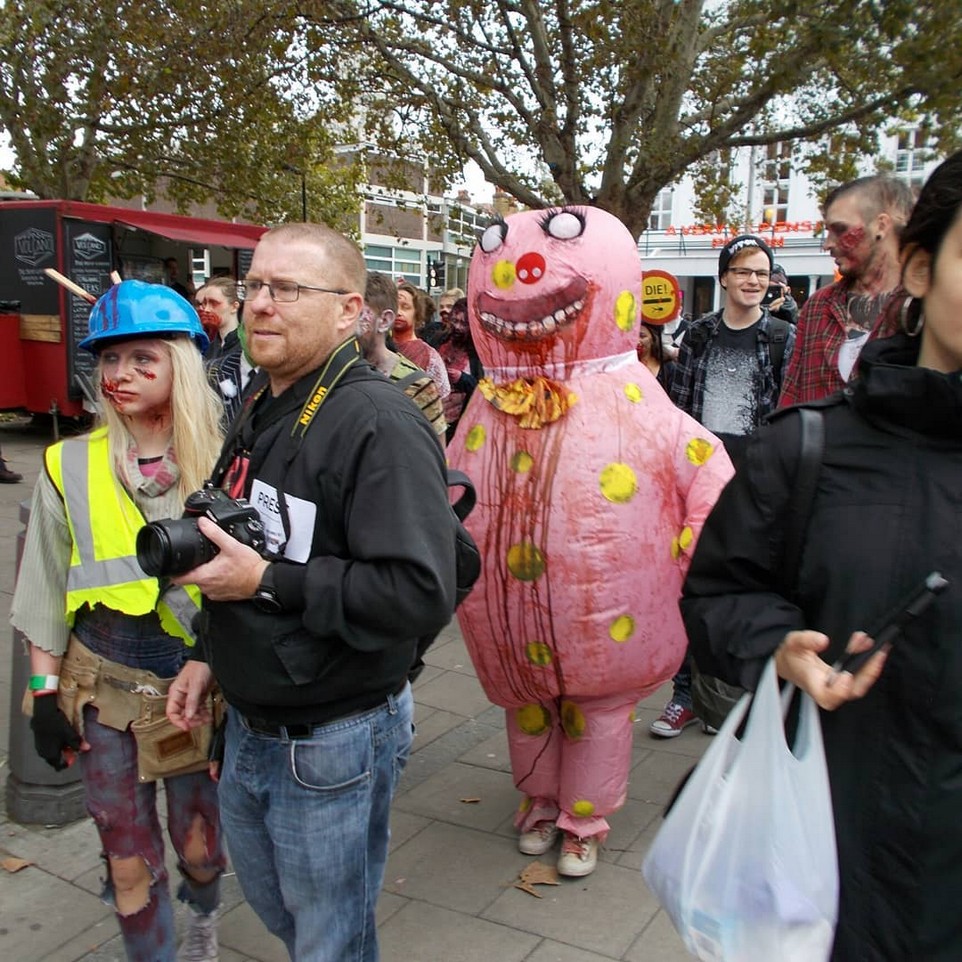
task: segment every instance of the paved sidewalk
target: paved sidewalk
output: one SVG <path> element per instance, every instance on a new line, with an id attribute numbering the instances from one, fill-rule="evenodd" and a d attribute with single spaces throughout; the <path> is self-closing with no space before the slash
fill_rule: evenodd
<path id="1" fill-rule="evenodd" d="M 710 741 L 695 725 L 670 742 L 651 738 L 646 731 L 668 697 L 667 687 L 639 705 L 628 804 L 611 819 L 612 829 L 597 870 L 586 879 L 564 879 L 559 887 L 540 886 L 541 900 L 512 887 L 521 870 L 534 860 L 518 853 L 511 821 L 519 797 L 511 782 L 502 712 L 485 700 L 456 625 L 450 626 L 427 655 L 428 666 L 415 686 L 418 734 L 394 807 L 392 849 L 378 911 L 382 962 L 679 962 L 690 958 L 637 871 L 672 789 Z M 101 874 L 98 839 L 89 819 L 54 828 L 10 822 L 4 810 L 0 812 L 0 862 L 12 856 L 33 863 L 19 872 L 0 871 L 0 959 L 16 962 L 120 962 L 124 957 L 113 913 L 98 900 Z M 51 433 L 22 420 L 0 422 L 0 445 L 12 468 L 26 475 L 22 485 L 0 485 L 0 783 L 8 771 L 9 704 L 21 694 L 11 691 L 12 637 L 8 616 L 14 581 L 14 554 L 20 502 L 28 498 Z M 232 874 L 225 881 L 224 914 L 220 929 L 221 962 L 286 962 L 283 944 L 269 935 L 242 898 Z"/>

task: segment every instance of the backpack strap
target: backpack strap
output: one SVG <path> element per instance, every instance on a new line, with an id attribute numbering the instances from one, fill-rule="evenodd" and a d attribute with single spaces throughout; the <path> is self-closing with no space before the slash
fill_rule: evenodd
<path id="1" fill-rule="evenodd" d="M 781 574 L 783 584 L 789 597 L 793 597 L 796 593 L 798 570 L 822 465 L 824 449 L 824 417 L 821 410 L 800 406 L 797 410 L 800 420 L 801 436 L 799 458 L 796 469 L 793 492 L 789 507 Z"/>
<path id="2" fill-rule="evenodd" d="M 431 377 L 426 371 L 418 370 L 409 373 L 396 381 L 391 382 L 404 393 L 408 387 L 425 378 Z"/>
<path id="3" fill-rule="evenodd" d="M 447 467 L 447 483 L 449 488 L 461 488 L 461 493 L 457 500 L 451 505 L 459 521 L 463 522 L 475 506 L 477 499 L 476 491 L 472 481 L 464 472 L 453 468 Z"/>
<path id="4" fill-rule="evenodd" d="M 769 349 L 773 372 L 777 383 L 781 384 L 781 372 L 789 331 L 790 322 L 769 314 L 770 327 L 769 332 Z"/>

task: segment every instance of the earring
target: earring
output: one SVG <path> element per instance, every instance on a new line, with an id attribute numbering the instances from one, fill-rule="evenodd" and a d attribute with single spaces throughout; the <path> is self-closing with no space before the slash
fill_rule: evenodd
<path id="1" fill-rule="evenodd" d="M 910 326 L 909 312 L 915 298 L 911 296 L 907 296 L 904 300 L 901 307 L 899 317 L 900 328 L 910 337 L 916 337 L 920 335 L 924 325 L 924 311 L 920 305 L 920 308 L 911 329 Z"/>

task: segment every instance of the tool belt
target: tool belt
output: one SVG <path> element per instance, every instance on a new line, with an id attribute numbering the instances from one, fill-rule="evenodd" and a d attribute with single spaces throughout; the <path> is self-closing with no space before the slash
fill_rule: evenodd
<path id="1" fill-rule="evenodd" d="M 172 776 L 206 770 L 213 728 L 223 720 L 225 705 L 219 690 L 214 690 L 208 695 L 207 707 L 211 710 L 214 721 L 187 731 L 175 727 L 166 717 L 167 692 L 174 679 L 164 679 L 148 671 L 125 666 L 96 655 L 71 634 L 67 651 L 61 663 L 58 704 L 72 726 L 83 735 L 83 709 L 88 703 L 98 709 L 98 723 L 120 731 L 131 730 L 137 745 L 139 782 L 148 782 Z"/>

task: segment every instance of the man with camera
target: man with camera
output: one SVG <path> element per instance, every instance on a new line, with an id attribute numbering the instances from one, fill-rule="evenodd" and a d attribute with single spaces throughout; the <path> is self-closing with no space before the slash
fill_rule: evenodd
<path id="1" fill-rule="evenodd" d="M 204 595 L 199 659 L 188 664 L 169 691 L 168 716 L 185 730 L 202 721 L 202 695 L 215 677 L 229 705 L 220 793 L 223 825 L 241 886 L 252 907 L 298 962 L 355 962 L 378 959 L 374 912 L 386 862 L 390 801 L 411 744 L 413 703 L 407 678 L 419 637 L 436 632 L 450 620 L 454 609 L 456 520 L 448 504 L 444 457 L 427 421 L 405 395 L 363 361 L 354 335 L 363 303 L 365 265 L 356 245 L 322 225 L 289 224 L 270 231 L 259 240 L 246 280 L 240 284 L 249 351 L 267 377 L 252 392 L 231 430 L 212 480 L 221 493 L 185 523 L 214 545 L 215 555 L 174 578 L 198 586 Z M 247 506 L 224 503 L 242 497 L 257 511 L 257 520 L 246 516 Z M 175 563 L 173 547 L 183 542 L 175 528 L 174 544 L 159 561 Z"/>

